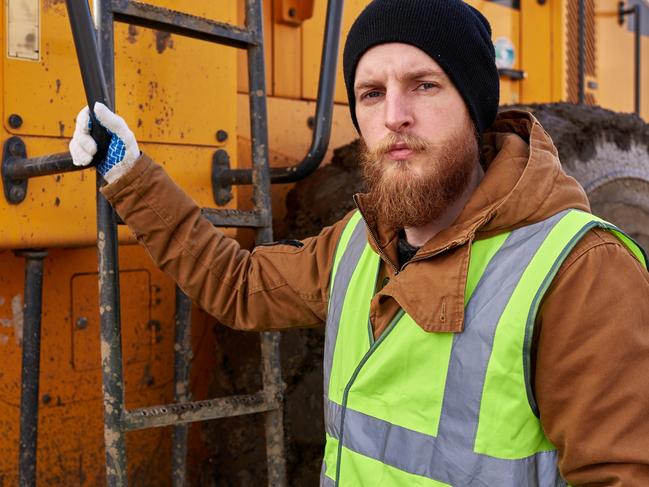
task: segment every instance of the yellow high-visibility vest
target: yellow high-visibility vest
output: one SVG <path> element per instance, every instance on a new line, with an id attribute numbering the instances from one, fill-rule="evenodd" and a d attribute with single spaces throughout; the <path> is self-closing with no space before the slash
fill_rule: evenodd
<path id="1" fill-rule="evenodd" d="M 616 227 L 588 213 L 568 209 L 545 221 L 472 243 L 465 298 L 465 321 L 462 333 L 427 333 L 401 310 L 376 342 L 369 321 L 370 302 L 374 294 L 381 259 L 367 243 L 365 223 L 358 212 L 351 218 L 340 239 L 333 266 L 325 342 L 324 379 L 326 446 L 321 477 L 321 486 L 356 487 L 408 486 L 412 487 L 465 486 L 512 487 L 533 486 L 550 487 L 567 485 L 558 472 L 556 450 L 543 432 L 531 388 L 530 351 L 534 323 L 540 301 L 562 263 L 576 243 L 592 228 L 599 227 L 612 232 L 646 268 L 646 259 L 642 249 Z"/>

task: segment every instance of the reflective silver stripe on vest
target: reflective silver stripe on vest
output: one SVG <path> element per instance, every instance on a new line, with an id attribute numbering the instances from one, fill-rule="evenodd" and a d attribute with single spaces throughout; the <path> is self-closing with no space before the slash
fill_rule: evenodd
<path id="1" fill-rule="evenodd" d="M 465 329 L 454 337 L 437 437 L 430 436 L 401 427 L 347 408 L 345 412 L 344 447 L 405 471 L 457 486 L 469 485 L 566 486 L 565 482 L 558 473 L 556 451 L 543 452 L 524 459 L 514 460 L 499 459 L 475 453 L 473 449 L 476 436 L 481 398 L 487 366 L 492 349 L 495 332 L 500 317 L 524 271 L 551 230 L 568 211 L 564 211 L 542 222 L 513 231 L 488 264 L 465 310 Z M 342 407 L 328 399 L 325 390 L 325 422 L 327 433 L 336 439 L 340 437 Z M 336 280 L 332 294 L 341 307 L 352 274 L 345 282 Z M 325 346 L 325 384 L 328 384 L 334 345 Z M 327 330 L 326 340 L 335 339 Z M 365 241 L 355 244 L 365 247 Z M 360 249 L 353 252 L 360 257 Z"/>
<path id="2" fill-rule="evenodd" d="M 361 218 L 354 229 L 347 246 L 338 266 L 330 298 L 326 323 L 325 337 L 324 364 L 324 394 L 326 398 L 328 394 L 329 381 L 336 340 L 346 292 L 354 272 L 367 243 L 366 236 L 366 226 L 364 220 Z"/>
<path id="3" fill-rule="evenodd" d="M 335 487 L 335 481 L 325 475 L 326 468 L 326 464 L 323 460 L 320 476 L 320 487 Z"/>
<path id="4" fill-rule="evenodd" d="M 538 486 L 547 487 L 563 487 L 567 485 L 559 474 L 557 466 L 557 456 L 555 451 L 542 452 L 523 459 L 513 460 L 500 459 L 478 454 L 450 444 L 439 437 L 435 437 L 401 427 L 348 408 L 345 412 L 345 424 L 343 444 L 346 448 L 409 473 L 429 478 L 455 486 L 464 486 L 503 487 L 507 486 L 526 487 Z M 325 421 L 325 429 L 330 436 L 339 439 L 342 406 L 325 398 L 325 417 L 332 420 L 331 424 Z"/>

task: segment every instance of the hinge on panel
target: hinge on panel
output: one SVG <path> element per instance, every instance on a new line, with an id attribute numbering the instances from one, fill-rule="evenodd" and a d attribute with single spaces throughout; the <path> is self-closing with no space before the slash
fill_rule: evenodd
<path id="1" fill-rule="evenodd" d="M 2 163 L 2 177 L 4 193 L 6 200 L 11 204 L 18 205 L 26 198 L 28 179 L 14 179 L 9 176 L 9 168 L 18 161 L 26 159 L 26 148 L 24 142 L 18 136 L 13 136 L 6 140 L 3 146 Z"/>
<path id="2" fill-rule="evenodd" d="M 232 200 L 232 186 L 226 182 L 222 181 L 223 176 L 230 170 L 230 161 L 229 154 L 224 149 L 219 149 L 213 154 L 211 176 L 213 196 L 217 205 L 222 206 Z"/>

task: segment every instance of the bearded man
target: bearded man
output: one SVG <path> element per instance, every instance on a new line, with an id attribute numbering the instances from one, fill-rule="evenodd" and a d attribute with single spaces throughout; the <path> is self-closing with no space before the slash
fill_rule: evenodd
<path id="1" fill-rule="evenodd" d="M 102 106 L 94 107 L 98 120 L 114 133 L 112 154 L 98 168 L 108 183 L 102 191 L 162 269 L 169 273 L 189 296 L 226 325 L 242 330 L 275 330 L 326 324 L 324 371 L 326 442 L 321 480 L 323 486 L 468 486 L 649 485 L 649 279 L 643 252 L 619 230 L 589 213 L 588 200 L 579 185 L 562 171 L 553 142 L 531 114 L 515 110 L 497 115 L 499 82 L 489 24 L 479 12 L 459 0 L 374 0 L 353 24 L 345 45 L 344 72 L 352 119 L 364 142 L 363 170 L 370 192 L 355 197 L 358 209 L 317 236 L 297 243 L 260 247 L 250 254 L 200 217 L 200 210 L 137 145 L 125 122 Z M 88 133 L 88 109 L 82 110 L 70 148 L 77 164 L 88 164 L 96 149 Z"/>

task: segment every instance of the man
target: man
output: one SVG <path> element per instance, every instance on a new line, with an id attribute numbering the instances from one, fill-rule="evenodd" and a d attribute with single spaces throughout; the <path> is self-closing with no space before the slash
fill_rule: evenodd
<path id="1" fill-rule="evenodd" d="M 98 168 L 108 183 L 102 190 L 159 266 L 171 275 L 191 297 L 223 323 L 238 329 L 262 330 L 326 324 L 325 365 L 325 417 L 327 436 L 321 485 L 488 486 L 649 485 L 649 302 L 649 280 L 642 251 L 621 232 L 590 214 L 587 199 L 579 185 L 562 171 L 553 144 L 538 122 L 527 112 L 498 113 L 498 79 L 489 24 L 481 14 L 460 0 L 374 0 L 353 24 L 345 45 L 344 70 L 351 115 L 364 143 L 363 169 L 370 193 L 356 196 L 357 210 L 311 239 L 292 245 L 263 246 L 248 253 L 201 218 L 199 209 L 138 146 L 124 121 L 99 104 L 94 109 L 99 121 L 114 133 L 111 154 Z M 88 133 L 88 109 L 81 111 L 70 149 L 77 164 L 88 164 L 96 149 Z"/>

